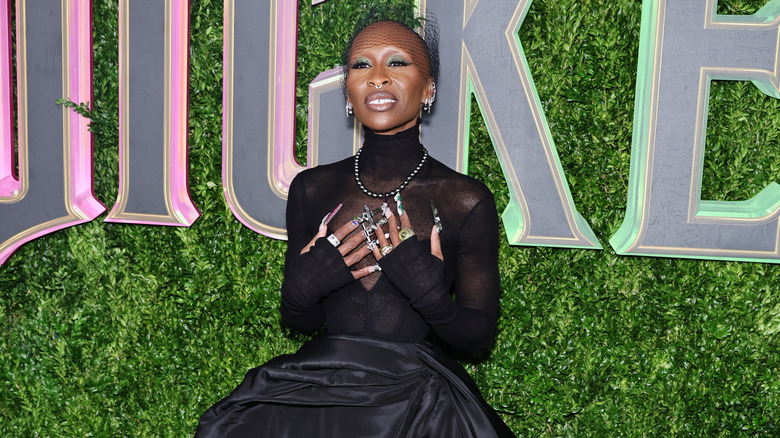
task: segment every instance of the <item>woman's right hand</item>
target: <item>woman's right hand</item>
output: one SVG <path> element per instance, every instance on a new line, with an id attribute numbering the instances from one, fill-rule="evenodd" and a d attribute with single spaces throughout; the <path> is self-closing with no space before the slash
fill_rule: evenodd
<path id="1" fill-rule="evenodd" d="M 361 232 L 348 236 L 360 225 L 360 221 L 353 219 L 342 226 L 327 238 L 332 244 L 336 243 L 336 247 L 340 253 L 347 267 L 351 267 L 367 256 L 371 251 L 366 243 L 365 235 Z M 322 224 L 319 228 L 318 232 L 306 246 L 301 250 L 301 254 L 308 252 L 318 239 L 326 237 L 327 233 L 327 224 Z M 364 277 L 376 271 L 376 267 L 372 265 L 351 272 L 354 278 L 357 279 Z"/>

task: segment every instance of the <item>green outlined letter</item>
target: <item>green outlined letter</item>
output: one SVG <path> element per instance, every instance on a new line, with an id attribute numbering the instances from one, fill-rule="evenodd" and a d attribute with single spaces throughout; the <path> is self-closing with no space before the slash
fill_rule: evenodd
<path id="1" fill-rule="evenodd" d="M 423 142 L 446 140 L 445 144 L 457 144 L 456 170 L 466 172 L 471 95 L 476 96 L 510 191 L 510 202 L 502 216 L 510 244 L 520 245 L 571 247 L 601 249 L 600 244 L 584 218 L 576 211 L 566 179 L 517 33 L 532 1 L 524 0 L 461 1 L 454 5 L 445 0 L 427 0 L 422 6 L 436 12 L 440 27 L 440 54 L 449 65 L 442 65 L 439 89 L 458 90 L 458 94 L 440 92 L 433 116 L 438 119 L 423 128 Z M 456 122 L 459 129 L 453 133 L 452 127 Z M 457 22 L 449 20 L 457 13 Z"/>
<path id="2" fill-rule="evenodd" d="M 772 183 L 750 200 L 734 202 L 700 200 L 710 82 L 714 80 L 750 80 L 769 96 L 780 98 L 778 75 L 780 71 L 780 0 L 772 0 L 752 16 L 720 16 L 715 13 L 717 0 L 645 0 L 643 6 L 636 102 L 627 212 L 625 220 L 610 242 L 618 254 L 772 262 L 780 262 L 780 185 Z"/>

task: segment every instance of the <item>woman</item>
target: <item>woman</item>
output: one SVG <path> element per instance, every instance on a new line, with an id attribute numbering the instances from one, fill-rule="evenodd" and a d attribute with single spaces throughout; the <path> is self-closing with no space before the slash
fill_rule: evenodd
<path id="1" fill-rule="evenodd" d="M 288 244 L 281 308 L 284 323 L 307 334 L 327 325 L 328 337 L 307 342 L 296 354 L 278 357 L 249 372 L 241 385 L 202 416 L 198 436 L 471 437 L 514 436 L 482 398 L 474 383 L 459 365 L 424 344 L 431 328 L 446 343 L 468 351 L 484 350 L 492 341 L 499 299 L 499 277 L 497 267 L 498 225 L 493 195 L 483 184 L 452 170 L 429 156 L 419 141 L 419 117 L 436 99 L 437 55 L 416 32 L 400 22 L 383 20 L 359 27 L 345 52 L 347 116 L 354 115 L 365 127 L 365 144 L 355 157 L 301 172 L 291 184 L 287 212 Z M 329 224 L 344 224 L 331 230 Z"/>

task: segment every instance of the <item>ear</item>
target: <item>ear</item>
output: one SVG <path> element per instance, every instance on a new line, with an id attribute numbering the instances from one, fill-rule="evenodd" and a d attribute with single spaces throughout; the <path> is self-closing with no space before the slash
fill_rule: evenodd
<path id="1" fill-rule="evenodd" d="M 348 103 L 352 104 L 350 94 L 349 96 L 349 92 L 345 92 L 345 97 L 346 103 Z"/>
<path id="2" fill-rule="evenodd" d="M 435 95 L 436 86 L 432 78 L 429 78 L 422 95 L 422 100 L 421 104 L 425 102 L 425 100 L 433 98 Z"/>

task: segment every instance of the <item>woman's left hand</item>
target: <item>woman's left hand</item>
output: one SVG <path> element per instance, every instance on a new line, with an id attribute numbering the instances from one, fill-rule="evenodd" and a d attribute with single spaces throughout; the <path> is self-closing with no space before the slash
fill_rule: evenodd
<path id="1" fill-rule="evenodd" d="M 399 207 L 399 220 L 402 226 L 399 232 L 394 215 L 386 213 L 390 230 L 389 235 L 391 243 L 378 235 L 381 247 L 373 252 L 386 277 L 421 315 L 430 322 L 441 322 L 450 316 L 452 301 L 449 295 L 449 290 L 445 284 L 444 265 L 440 238 L 435 226 L 431 229 L 430 250 L 415 237 L 407 213 Z"/>
<path id="2" fill-rule="evenodd" d="M 377 261 L 381 259 L 391 251 L 403 241 L 402 234 L 406 234 L 411 233 L 411 236 L 405 238 L 414 237 L 414 232 L 411 227 L 411 223 L 405 210 L 400 213 L 399 217 L 401 225 L 401 229 L 400 233 L 397 225 L 398 221 L 388 206 L 386 207 L 385 216 L 388 222 L 390 240 L 389 243 L 383 232 L 377 232 L 377 236 L 380 246 L 373 249 L 373 254 Z M 430 240 L 431 254 L 443 261 L 443 254 L 441 248 L 440 234 L 436 232 L 435 224 L 430 233 Z"/>

